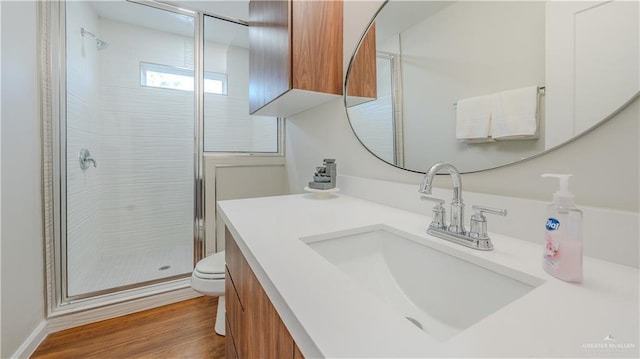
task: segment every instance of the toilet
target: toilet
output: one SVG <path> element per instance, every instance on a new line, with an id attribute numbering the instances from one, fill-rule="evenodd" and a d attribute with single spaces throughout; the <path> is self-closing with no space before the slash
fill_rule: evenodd
<path id="1" fill-rule="evenodd" d="M 204 295 L 211 296 L 215 296 L 219 297 L 218 302 L 217 311 L 214 329 L 217 334 L 225 336 L 225 300 L 224 296 L 225 292 L 225 251 L 222 251 L 208 256 L 198 262 L 192 273 L 191 280 L 191 285 L 192 289 Z"/>

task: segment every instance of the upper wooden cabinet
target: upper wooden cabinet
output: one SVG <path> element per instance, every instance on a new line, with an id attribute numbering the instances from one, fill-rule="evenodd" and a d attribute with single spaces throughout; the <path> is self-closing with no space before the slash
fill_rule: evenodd
<path id="1" fill-rule="evenodd" d="M 286 117 L 313 107 L 343 94 L 343 2 L 332 0 L 249 0 L 250 78 L 250 110 L 251 114 Z"/>

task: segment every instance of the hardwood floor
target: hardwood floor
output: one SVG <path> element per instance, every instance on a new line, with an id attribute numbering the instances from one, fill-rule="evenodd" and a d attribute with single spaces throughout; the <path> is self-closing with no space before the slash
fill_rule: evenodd
<path id="1" fill-rule="evenodd" d="M 35 351 L 31 358 L 140 358 L 211 358 L 216 359 L 225 357 L 225 338 L 216 334 L 213 329 L 217 303 L 217 297 L 201 297 L 170 305 L 82 326 L 50 334 Z"/>

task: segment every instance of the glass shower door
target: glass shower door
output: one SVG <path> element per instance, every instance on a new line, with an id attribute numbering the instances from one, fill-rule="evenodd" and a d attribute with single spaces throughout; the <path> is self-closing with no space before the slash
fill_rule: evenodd
<path id="1" fill-rule="evenodd" d="M 194 17 L 125 1 L 94 2 L 90 1 L 68 1 L 66 5 L 66 120 L 64 127 L 66 149 L 63 187 L 66 195 L 66 219 L 63 223 L 63 273 L 66 277 L 66 298 L 80 298 L 188 275 L 192 271 L 194 259 L 194 163 L 196 159 L 194 76 Z"/>

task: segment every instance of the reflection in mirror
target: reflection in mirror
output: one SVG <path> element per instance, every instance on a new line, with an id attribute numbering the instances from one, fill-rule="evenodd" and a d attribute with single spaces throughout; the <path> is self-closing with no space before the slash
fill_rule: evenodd
<path id="1" fill-rule="evenodd" d="M 494 168 L 534 156 L 562 144 L 595 127 L 639 94 L 638 3 L 621 1 L 579 2 L 519 2 L 387 1 L 374 20 L 377 60 L 377 97 L 367 99 L 345 96 L 349 121 L 358 138 L 369 151 L 386 162 L 413 171 L 423 171 L 431 164 L 440 161 L 452 162 L 464 173 Z"/>

